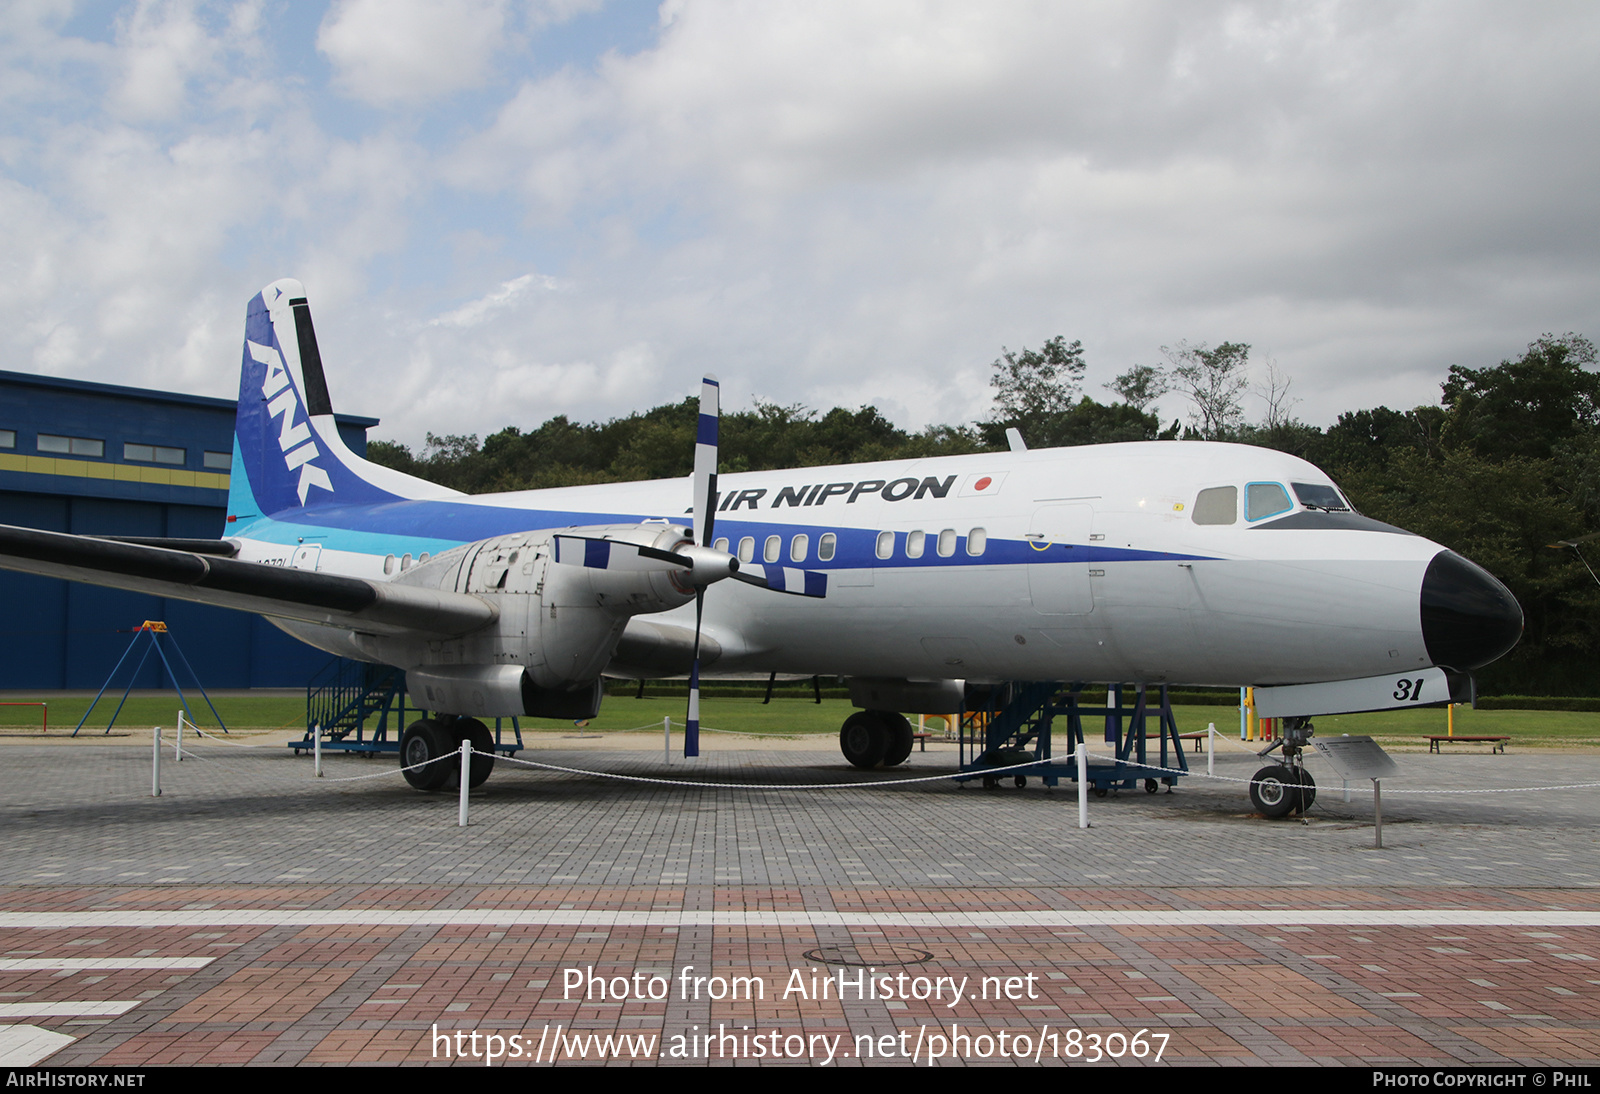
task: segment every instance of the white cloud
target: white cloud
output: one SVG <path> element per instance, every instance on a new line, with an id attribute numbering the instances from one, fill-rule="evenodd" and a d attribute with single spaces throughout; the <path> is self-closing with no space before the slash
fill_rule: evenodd
<path id="1" fill-rule="evenodd" d="M 491 59 L 501 42 L 506 20 L 505 0 L 455 0 L 449 4 L 430 0 L 342 0 L 331 9 L 318 32 L 316 46 L 333 64 L 338 84 L 356 98 L 380 106 L 423 102 L 482 84 L 490 74 Z"/>

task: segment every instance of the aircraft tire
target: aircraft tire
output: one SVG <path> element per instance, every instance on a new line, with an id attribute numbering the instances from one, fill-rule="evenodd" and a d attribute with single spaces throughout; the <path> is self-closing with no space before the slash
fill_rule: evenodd
<path id="1" fill-rule="evenodd" d="M 890 740 L 890 730 L 877 711 L 858 711 L 847 719 L 840 731 L 840 745 L 843 755 L 852 766 L 865 770 L 874 768 L 883 762 Z"/>
<path id="2" fill-rule="evenodd" d="M 401 738 L 400 762 L 403 769 L 441 757 L 450 751 L 450 735 L 433 719 L 423 719 L 414 723 L 405 730 Z M 446 761 L 402 771 L 410 786 L 423 791 L 439 790 L 450 778 L 456 766 Z"/>
<path id="3" fill-rule="evenodd" d="M 463 739 L 468 739 L 472 742 L 473 753 L 468 788 L 475 788 L 483 784 L 493 771 L 495 761 L 493 736 L 482 721 L 470 718 L 457 718 L 450 724 L 449 733 L 458 750 Z"/>
<path id="4" fill-rule="evenodd" d="M 1310 773 L 1303 768 L 1298 768 L 1297 773 L 1300 785 L 1293 795 L 1295 807 L 1295 811 L 1304 815 L 1315 802 L 1317 789 L 1314 779 Z"/>
<path id="5" fill-rule="evenodd" d="M 1273 819 L 1287 816 L 1293 811 L 1299 788 L 1298 781 L 1290 769 L 1282 765 L 1271 765 L 1258 771 L 1255 775 L 1250 787 L 1250 795 L 1253 805 L 1266 817 Z"/>
<path id="6" fill-rule="evenodd" d="M 886 767 L 893 767 L 904 763 L 909 757 L 915 744 L 914 731 L 908 719 L 903 715 L 896 712 L 877 712 L 885 724 L 887 731 L 887 743 L 882 765 Z"/>

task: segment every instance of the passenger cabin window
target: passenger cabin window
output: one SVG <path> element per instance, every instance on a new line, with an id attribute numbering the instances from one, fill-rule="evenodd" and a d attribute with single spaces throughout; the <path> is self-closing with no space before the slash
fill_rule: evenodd
<path id="1" fill-rule="evenodd" d="M 825 533 L 819 538 L 818 555 L 819 561 L 831 561 L 835 556 L 836 538 L 835 533 Z"/>
<path id="2" fill-rule="evenodd" d="M 742 562 L 749 562 L 753 560 L 754 556 L 755 546 L 753 537 L 743 537 L 739 542 L 737 554 L 737 558 Z"/>
<path id="3" fill-rule="evenodd" d="M 725 537 L 718 537 L 713 544 L 713 549 L 727 553 L 729 545 L 729 540 Z"/>
<path id="4" fill-rule="evenodd" d="M 893 556 L 895 541 L 895 533 L 891 531 L 885 531 L 878 534 L 876 542 L 876 558 L 881 559 L 888 559 Z"/>
<path id="5" fill-rule="evenodd" d="M 779 560 L 781 553 L 781 536 L 773 535 L 766 538 L 763 553 L 763 560 L 768 563 L 775 563 Z"/>
<path id="6" fill-rule="evenodd" d="M 1236 522 L 1238 506 L 1238 492 L 1236 487 L 1229 486 L 1205 489 L 1199 492 L 1192 513 L 1193 522 L 1200 525 L 1230 525 Z"/>
<path id="7" fill-rule="evenodd" d="M 400 562 L 400 567 L 402 571 L 408 570 L 411 566 L 413 561 L 413 557 L 409 552 L 402 555 Z"/>
<path id="8" fill-rule="evenodd" d="M 1257 482 L 1247 484 L 1246 491 L 1247 520 L 1252 522 L 1289 511 L 1293 507 L 1287 492 L 1281 484 L 1274 482 Z"/>
<path id="9" fill-rule="evenodd" d="M 967 539 L 967 555 L 972 556 L 980 556 L 985 553 L 987 536 L 986 529 L 980 528 L 970 529 Z"/>
<path id="10" fill-rule="evenodd" d="M 926 535 L 924 531 L 916 530 L 907 534 L 905 547 L 906 557 L 913 559 L 920 558 L 924 554 Z"/>
<path id="11" fill-rule="evenodd" d="M 807 534 L 798 534 L 793 537 L 790 546 L 790 559 L 794 562 L 805 562 L 809 546 L 809 538 Z"/>
<path id="12" fill-rule="evenodd" d="M 950 557 L 954 554 L 957 542 L 957 532 L 953 529 L 945 529 L 939 533 L 937 544 L 937 552 L 940 557 Z"/>
<path id="13" fill-rule="evenodd" d="M 385 575 L 391 575 L 395 572 L 396 558 L 393 554 L 389 554 L 385 558 L 383 565 Z"/>
<path id="14" fill-rule="evenodd" d="M 1334 487 L 1326 485 L 1299 483 L 1291 483 L 1292 488 L 1301 505 L 1309 509 L 1318 509 L 1326 511 L 1347 511 L 1351 508 Z"/>

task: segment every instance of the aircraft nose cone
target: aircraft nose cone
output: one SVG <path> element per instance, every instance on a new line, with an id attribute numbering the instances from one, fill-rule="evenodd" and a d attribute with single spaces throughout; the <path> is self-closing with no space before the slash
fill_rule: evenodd
<path id="1" fill-rule="evenodd" d="M 1523 626 L 1523 613 L 1511 592 L 1487 571 L 1454 552 L 1446 550 L 1435 556 L 1425 572 L 1420 597 L 1422 631 L 1429 656 L 1433 664 L 1461 671 L 1474 670 L 1488 664 L 1510 651 L 1520 638 Z"/>

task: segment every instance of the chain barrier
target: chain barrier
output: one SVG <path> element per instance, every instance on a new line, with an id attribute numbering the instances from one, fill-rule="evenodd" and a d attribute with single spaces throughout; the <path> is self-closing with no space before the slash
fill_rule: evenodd
<path id="1" fill-rule="evenodd" d="M 517 766 L 581 776 L 653 785 L 718 789 L 773 790 L 825 790 L 862 789 L 986 778 L 1018 773 L 1053 763 L 1070 764 L 1074 754 L 1063 760 L 1035 760 L 1012 765 L 945 774 L 885 780 L 803 784 L 714 782 L 641 776 L 556 765 L 494 753 L 497 760 Z M 1152 764 L 1087 752 L 1087 760 L 1166 775 L 1195 777 L 1247 786 L 1261 785 L 1268 780 L 1225 776 Z M 1476 795 L 1600 788 L 1600 781 L 1572 784 L 1466 789 L 1385 789 L 1389 795 Z M 386 777 L 420 769 L 435 763 L 459 760 L 459 752 L 453 751 L 415 765 L 352 776 L 325 779 L 329 782 L 354 782 Z M 279 748 L 225 740 L 188 723 L 187 729 L 216 742 L 246 749 Z M 212 760 L 217 759 L 183 746 L 180 739 L 177 746 L 185 757 Z M 1371 795 L 1374 789 L 1363 780 L 1347 786 L 1352 791 Z M 735 731 L 701 729 L 705 731 L 750 736 L 794 736 L 771 734 L 745 734 Z"/>
<path id="2" fill-rule="evenodd" d="M 1600 787 L 1600 782 L 1534 787 L 1487 788 L 1458 790 L 1444 789 L 1398 790 L 1385 787 L 1384 794 L 1420 795 L 1424 794 L 1453 795 L 1485 794 L 1544 791 Z M 1261 785 L 1266 780 L 1245 779 L 1146 764 L 1090 753 L 1088 758 L 1161 773 L 1198 777 L 1247 785 Z M 1372 787 L 1357 783 L 1349 787 L 1353 791 L 1372 794 Z"/>

